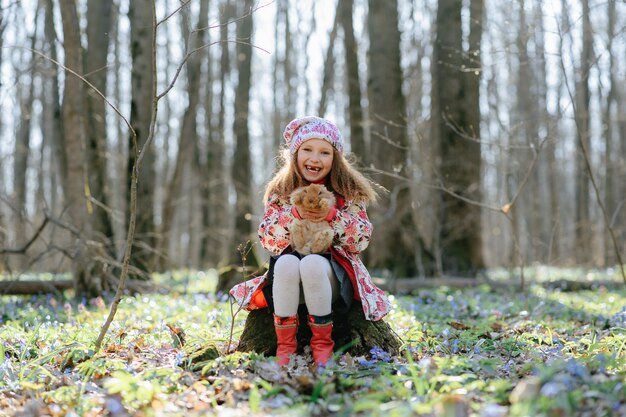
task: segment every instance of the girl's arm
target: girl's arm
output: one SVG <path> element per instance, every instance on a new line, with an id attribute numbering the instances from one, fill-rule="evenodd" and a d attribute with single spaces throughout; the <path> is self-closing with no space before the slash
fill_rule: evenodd
<path id="1" fill-rule="evenodd" d="M 285 201 L 280 199 L 277 195 L 271 195 L 266 202 L 264 216 L 260 224 L 258 231 L 258 236 L 263 247 L 270 252 L 275 255 L 282 253 L 290 244 L 290 236 L 289 229 L 295 218 L 292 212 L 292 206 Z"/>
<path id="2" fill-rule="evenodd" d="M 365 204 L 360 202 L 347 201 L 345 207 L 337 209 L 334 217 L 329 221 L 335 232 L 333 246 L 339 246 L 348 252 L 354 253 L 358 253 L 366 249 L 369 244 L 372 232 L 372 225 L 367 215 Z"/>

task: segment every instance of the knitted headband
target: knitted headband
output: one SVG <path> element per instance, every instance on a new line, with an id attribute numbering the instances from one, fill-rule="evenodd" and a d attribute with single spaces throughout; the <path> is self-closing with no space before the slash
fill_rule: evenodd
<path id="1" fill-rule="evenodd" d="M 290 149 L 291 154 L 294 154 L 305 141 L 316 138 L 325 140 L 331 144 L 341 154 L 344 148 L 343 139 L 336 125 L 325 119 L 314 116 L 305 116 L 291 121 L 286 127 L 282 135 Z"/>

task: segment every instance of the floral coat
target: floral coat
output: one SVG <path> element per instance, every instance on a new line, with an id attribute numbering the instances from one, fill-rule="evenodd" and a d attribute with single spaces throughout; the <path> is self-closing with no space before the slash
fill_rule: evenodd
<path id="1" fill-rule="evenodd" d="M 360 202 L 348 201 L 344 202 L 339 198 L 334 216 L 329 221 L 335 232 L 335 236 L 331 248 L 332 255 L 346 270 L 355 290 L 354 298 L 361 301 L 366 319 L 374 321 L 382 319 L 391 309 L 389 300 L 381 289 L 374 284 L 369 273 L 359 257 L 359 253 L 368 247 L 372 231 L 372 226 L 368 218 L 364 204 Z M 296 217 L 288 200 L 280 198 L 276 195 L 271 195 L 266 203 L 264 216 L 259 227 L 258 233 L 262 246 L 274 255 L 280 255 L 289 249 L 290 242 L 289 229 Z M 268 282 L 266 274 L 236 285 L 230 290 L 230 294 L 242 308 L 250 310 L 258 308 L 253 301 L 253 296 Z"/>

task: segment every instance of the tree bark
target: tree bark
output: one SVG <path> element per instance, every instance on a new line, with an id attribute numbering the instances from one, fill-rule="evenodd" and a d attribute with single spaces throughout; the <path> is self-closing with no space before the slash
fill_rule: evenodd
<path id="1" fill-rule="evenodd" d="M 204 245 L 212 249 L 209 253 L 214 265 L 222 266 L 229 263 L 231 235 L 233 221 L 232 216 L 224 216 L 224 213 L 232 212 L 228 200 L 230 181 L 229 168 L 226 155 L 226 119 L 227 93 L 229 76 L 232 71 L 228 38 L 228 22 L 235 14 L 234 7 L 229 0 L 225 0 L 220 17 L 220 57 L 219 80 L 220 90 L 219 94 L 218 107 L 215 112 L 218 116 L 216 128 L 209 137 L 207 160 L 209 171 L 210 184 L 205 198 L 209 202 L 211 210 L 207 217 L 207 234 Z"/>
<path id="2" fill-rule="evenodd" d="M 335 68 L 335 62 L 334 45 L 336 41 L 337 34 L 339 23 L 339 10 L 340 6 L 338 4 L 331 32 L 329 36 L 329 40 L 324 63 L 324 68 L 322 80 L 321 93 L 320 101 L 317 114 L 321 117 L 325 116 L 327 105 L 329 92 L 332 90 Z"/>
<path id="3" fill-rule="evenodd" d="M 472 85 L 468 85 L 467 78 L 461 74 L 466 61 L 463 55 L 462 41 L 463 37 L 461 20 L 462 2 L 458 0 L 440 0 L 438 5 L 436 37 L 433 55 L 433 63 L 432 138 L 439 143 L 438 167 L 440 184 L 445 189 L 440 192 L 440 222 L 441 226 L 440 239 L 443 272 L 447 274 L 471 276 L 484 267 L 480 229 L 480 210 L 478 206 L 462 200 L 481 202 L 480 169 L 480 135 L 478 113 L 466 108 L 470 96 L 476 104 L 478 99 L 478 83 L 472 78 Z M 478 54 L 476 71 L 480 74 L 480 58 L 479 44 L 470 45 L 472 54 Z M 470 21 L 482 22 L 482 16 L 471 15 Z M 474 3 L 472 12 L 482 11 L 482 6 L 478 7 Z M 480 41 L 480 36 L 471 33 L 469 38 Z M 480 24 L 472 23 L 472 31 L 479 30 Z"/>
<path id="4" fill-rule="evenodd" d="M 397 0 L 385 1 L 369 0 L 368 29 L 370 39 L 368 93 L 371 134 L 370 152 L 363 155 L 365 165 L 372 164 L 379 170 L 392 175 L 379 175 L 373 178 L 390 192 L 371 213 L 376 230 L 366 257 L 373 267 L 387 269 L 397 276 L 411 276 L 416 274 L 416 263 L 414 250 L 418 236 L 410 211 L 411 206 L 408 183 L 396 180 L 396 175 L 408 178 L 410 174 L 407 167 L 408 140 L 406 128 L 407 121 L 404 95 L 402 91 L 402 71 L 400 65 L 400 33 L 398 27 Z"/>
<path id="5" fill-rule="evenodd" d="M 482 74 L 482 67 L 481 50 L 484 15 L 484 0 L 470 0 L 469 50 L 465 54 L 465 68 L 469 70 L 465 74 L 466 118 L 465 125 L 472 138 L 464 143 L 464 151 L 457 156 L 464 158 L 468 168 L 464 192 L 476 202 L 482 202 L 481 165 L 481 135 L 480 126 L 481 122 L 480 101 L 480 81 Z M 467 234 L 465 238 L 468 249 L 467 257 L 471 266 L 469 271 L 470 275 L 485 267 L 483 254 L 481 211 L 480 206 L 464 203 L 461 208 L 466 218 Z"/>
<path id="6" fill-rule="evenodd" d="M 545 178 L 550 178 L 550 170 L 551 158 L 550 153 L 554 153 L 554 144 L 557 139 L 548 107 L 547 55 L 546 48 L 543 4 L 542 0 L 535 0 L 534 9 L 533 25 L 539 30 L 534 30 L 535 56 L 534 62 L 536 66 L 537 100 L 536 110 L 538 119 L 536 124 L 537 140 L 544 142 L 541 148 L 534 180 L 538 187 L 538 192 L 535 198 L 538 202 L 540 233 L 539 247 L 537 251 L 539 261 L 548 264 L 552 262 L 554 254 L 554 247 L 558 244 L 558 240 L 556 219 L 552 215 L 552 200 L 558 197 L 558 191 L 553 191 L 549 181 L 545 181 Z"/>
<path id="7" fill-rule="evenodd" d="M 616 62 L 615 57 L 612 51 L 615 39 L 615 19 L 616 15 L 615 6 L 615 2 L 607 2 L 607 30 L 608 70 L 608 92 L 604 105 L 602 121 L 605 146 L 605 153 L 604 160 L 606 184 L 605 189 L 605 205 L 610 218 L 614 218 L 619 209 L 619 191 L 617 187 L 619 171 L 618 159 L 621 154 L 615 150 L 620 148 L 614 143 L 620 138 L 616 138 L 614 126 L 615 122 L 613 115 L 617 113 L 617 93 L 618 84 L 616 72 Z M 605 237 L 604 242 L 604 266 L 612 265 L 616 262 L 617 258 L 614 252 L 609 233 L 603 233 Z M 605 228 L 612 227 L 609 225 L 605 225 Z"/>
<path id="8" fill-rule="evenodd" d="M 86 121 L 86 144 L 85 148 L 87 161 L 86 196 L 88 200 L 88 210 L 93 232 L 93 244 L 101 246 L 99 250 L 107 259 L 115 260 L 116 256 L 115 241 L 108 194 L 110 185 L 108 181 L 106 158 L 107 150 L 107 138 L 105 102 L 93 89 L 88 88 L 85 95 Z M 88 47 L 83 56 L 86 79 L 103 94 L 107 93 L 107 61 L 109 47 L 111 24 L 112 2 L 102 2 L 95 0 L 90 0 L 88 4 L 87 17 L 87 35 Z M 98 276 L 104 276 L 108 267 L 106 260 L 93 261 L 92 274 Z M 106 280 L 102 280 L 103 289 L 111 290 L 112 285 Z"/>
<path id="9" fill-rule="evenodd" d="M 23 295 L 46 294 L 62 292 L 73 288 L 74 284 L 73 280 L 36 281 L 26 280 L 13 281 L 5 280 L 0 280 L 0 295 Z"/>
<path id="10" fill-rule="evenodd" d="M 28 82 L 17 82 L 17 90 L 21 117 L 15 141 L 13 172 L 13 233 L 16 243 L 21 244 L 26 232 L 27 215 L 26 206 L 27 186 L 26 177 L 30 152 L 30 146 L 31 130 L 35 80 L 36 76 L 35 63 L 37 56 L 34 52 L 30 52 L 30 60 L 31 68 Z M 35 26 L 31 39 L 30 49 L 34 51 L 37 30 Z M 14 266 L 20 269 L 23 267 L 25 259 L 20 256 Z"/>
<path id="11" fill-rule="evenodd" d="M 531 119 L 532 107 L 536 105 L 531 94 L 531 88 L 527 87 L 532 85 L 531 64 L 528 53 L 529 36 L 527 26 L 525 6 L 525 0 L 520 0 L 518 4 L 519 28 L 516 43 L 518 54 L 515 103 L 513 119 L 513 124 L 519 127 L 516 135 L 512 135 L 513 146 L 510 151 L 514 154 L 512 160 L 514 171 L 511 175 L 511 185 L 509 198 L 513 198 L 521 186 L 526 172 L 526 168 L 532 160 L 533 123 L 536 123 Z M 532 238 L 536 233 L 533 220 L 536 215 L 531 207 L 535 199 L 531 197 L 535 191 L 533 182 L 529 180 L 526 188 L 523 192 L 523 198 L 519 198 L 513 210 L 515 234 L 519 242 L 518 250 L 522 259 L 532 259 Z"/>
<path id="12" fill-rule="evenodd" d="M 101 290 L 101 284 L 97 278 L 89 276 L 88 265 L 88 256 L 86 252 L 86 241 L 91 238 L 91 232 L 87 217 L 85 193 L 85 182 L 86 178 L 84 149 L 86 141 L 86 137 L 84 125 L 84 97 L 83 82 L 68 71 L 65 71 L 65 81 L 63 105 L 64 140 L 67 164 L 67 181 L 66 200 L 70 222 L 76 231 L 72 269 L 74 285 L 77 294 L 98 294 Z M 76 6 L 74 0 L 60 0 L 60 6 L 64 37 L 65 57 L 65 66 L 78 74 L 82 74 L 82 50 L 80 42 L 80 30 Z"/>
<path id="13" fill-rule="evenodd" d="M 205 115 L 204 124 L 206 135 L 207 150 L 206 150 L 199 167 L 201 179 L 200 185 L 201 217 L 201 228 L 202 232 L 199 240 L 200 268 L 207 268 L 216 265 L 211 235 L 215 233 L 210 227 L 211 212 L 214 210 L 211 204 L 211 200 L 212 186 L 214 178 L 211 177 L 211 170 L 214 163 L 212 158 L 213 152 L 212 145 L 212 137 L 215 133 L 215 125 L 213 117 L 215 111 L 213 103 L 214 98 L 213 91 L 214 84 L 213 59 L 211 51 L 207 51 L 206 55 L 205 72 L 203 76 L 204 82 L 203 111 Z M 211 37 L 211 31 L 206 30 L 204 41 L 210 44 L 212 42 Z M 197 154 L 202 156 L 202 151 L 197 149 Z M 207 9 L 209 8 L 209 1 L 205 0 Z M 208 25 L 208 12 L 207 15 L 207 21 L 203 23 Z"/>
<path id="14" fill-rule="evenodd" d="M 88 89 L 86 96 L 86 124 L 87 144 L 86 149 L 87 159 L 89 196 L 94 202 L 91 215 L 94 233 L 99 242 L 104 245 L 107 255 L 115 259 L 116 253 L 112 220 L 108 194 L 110 185 L 108 181 L 106 160 L 107 144 L 106 114 L 104 101 L 92 89 Z M 88 47 L 84 55 L 85 78 L 89 81 L 103 94 L 107 94 L 107 67 L 111 27 L 112 1 L 89 0 L 87 12 L 87 37 Z M 101 264 L 99 268 L 105 267 Z"/>
<path id="15" fill-rule="evenodd" d="M 618 175 L 619 178 L 626 178 L 626 90 L 623 83 L 621 83 L 618 97 L 617 110 L 618 118 L 617 123 L 618 135 L 617 150 L 618 160 L 616 163 L 619 168 Z M 626 221 L 626 210 L 622 204 L 621 214 L 615 214 L 616 219 L 615 223 L 619 233 L 622 238 L 622 244 L 620 249 L 622 253 L 626 252 Z M 618 191 L 618 195 L 622 196 L 626 196 L 626 181 L 620 181 Z M 626 51 L 624 51 L 623 59 L 626 59 Z"/>
<path id="16" fill-rule="evenodd" d="M 58 195 L 57 191 L 59 188 L 63 190 L 67 189 L 67 179 L 63 177 L 64 168 L 67 163 L 63 149 L 63 133 L 61 101 L 57 66 L 44 60 L 44 67 L 49 70 L 44 77 L 44 90 L 48 92 L 43 95 L 45 101 L 43 119 L 44 127 L 44 131 L 48 133 L 44 139 L 47 145 L 51 150 L 51 162 L 52 167 L 51 180 L 51 193 L 52 197 L 50 203 L 51 211 L 56 213 L 56 209 L 62 206 L 63 195 Z M 45 19 L 44 30 L 48 53 L 51 59 L 57 61 L 56 35 L 54 23 L 53 8 L 52 0 L 45 0 Z M 56 185 L 60 183 L 60 188 Z"/>
<path id="17" fill-rule="evenodd" d="M 153 80 L 154 54 L 152 47 L 152 39 L 154 19 L 152 3 L 150 0 L 135 0 L 129 3 L 129 17 L 131 24 L 131 49 L 132 61 L 131 84 L 132 95 L 130 123 L 136 133 L 138 146 L 142 148 L 148 137 L 154 98 L 156 94 Z M 154 268 L 156 241 L 154 235 L 155 226 L 153 213 L 154 209 L 154 188 L 155 182 L 154 159 L 154 151 L 148 147 L 142 161 L 142 168 L 139 173 L 137 203 L 142 209 L 137 211 L 136 232 L 131 261 L 132 265 L 142 271 L 147 272 Z M 126 201 L 130 201 L 131 177 L 131 172 L 134 162 L 133 141 L 129 139 L 127 186 Z"/>
<path id="18" fill-rule="evenodd" d="M 248 126 L 249 116 L 249 105 L 251 81 L 251 68 L 252 50 L 250 44 L 253 25 L 253 16 L 250 11 L 253 5 L 253 0 L 245 0 L 243 8 L 238 11 L 242 17 L 237 21 L 237 40 L 236 51 L 238 80 L 235 93 L 233 132 L 235 146 L 232 170 L 232 178 L 236 196 L 236 200 L 234 213 L 235 219 L 234 242 L 229 251 L 230 255 L 229 264 L 241 264 L 242 260 L 238 247 L 253 239 L 252 216 L 252 184 L 249 130 Z"/>
<path id="19" fill-rule="evenodd" d="M 580 58 L 580 67 L 577 76 L 575 99 L 575 116 L 578 141 L 577 146 L 575 185 L 575 209 L 576 244 L 577 260 L 580 264 L 589 265 L 592 260 L 593 253 L 591 249 L 592 237 L 590 206 L 590 192 L 589 179 L 585 159 L 590 157 L 590 94 L 589 79 L 591 68 L 593 64 L 592 49 L 593 35 L 590 21 L 589 0 L 582 0 L 582 21 L 583 25 L 582 38 L 582 46 Z"/>
<path id="20" fill-rule="evenodd" d="M 358 54 L 358 49 L 354 34 L 353 23 L 353 0 L 343 0 L 338 2 L 338 11 L 342 29 L 343 29 L 346 72 L 348 95 L 348 109 L 350 132 L 350 144 L 353 153 L 361 162 L 367 153 L 363 125 L 363 110 L 361 104 L 362 98 L 359 73 Z"/>

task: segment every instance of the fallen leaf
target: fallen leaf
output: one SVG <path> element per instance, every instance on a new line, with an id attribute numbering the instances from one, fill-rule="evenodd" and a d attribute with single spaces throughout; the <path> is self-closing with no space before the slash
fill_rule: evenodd
<path id="1" fill-rule="evenodd" d="M 470 327 L 461 322 L 451 321 L 453 322 L 448 322 L 449 325 L 455 329 L 460 330 L 466 330 L 470 329 Z"/>

